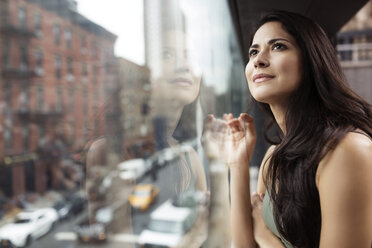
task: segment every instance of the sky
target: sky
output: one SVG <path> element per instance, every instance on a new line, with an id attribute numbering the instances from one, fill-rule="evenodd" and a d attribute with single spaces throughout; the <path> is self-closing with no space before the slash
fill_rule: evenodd
<path id="1" fill-rule="evenodd" d="M 115 47 L 115 52 L 116 56 L 123 57 L 142 66 L 144 62 L 143 14 L 143 0 L 77 0 L 78 4 L 78 11 L 86 17 L 96 23 L 104 27 L 104 28 L 118 36 Z"/>

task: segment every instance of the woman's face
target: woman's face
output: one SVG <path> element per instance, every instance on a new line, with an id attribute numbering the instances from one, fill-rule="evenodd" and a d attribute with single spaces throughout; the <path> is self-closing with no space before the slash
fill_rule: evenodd
<path id="1" fill-rule="evenodd" d="M 172 100 L 184 106 L 194 101 L 198 95 L 200 86 L 201 77 L 196 72 L 195 68 L 192 67 L 189 55 L 190 55 L 190 51 L 186 45 L 186 36 L 184 32 L 176 30 L 172 30 L 165 33 L 163 41 L 161 54 L 162 58 L 162 75 L 156 84 L 154 90 L 159 92 L 163 100 Z"/>
<path id="2" fill-rule="evenodd" d="M 286 104 L 289 97 L 298 87 L 302 79 L 302 71 L 301 52 L 294 38 L 283 29 L 281 23 L 277 22 L 268 22 L 261 26 L 256 32 L 251 46 L 249 50 L 249 61 L 245 70 L 246 76 L 251 94 L 257 101 L 270 104 Z"/>

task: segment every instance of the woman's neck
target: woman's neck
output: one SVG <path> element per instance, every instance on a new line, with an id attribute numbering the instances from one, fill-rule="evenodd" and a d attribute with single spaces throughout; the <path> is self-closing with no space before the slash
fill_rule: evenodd
<path id="1" fill-rule="evenodd" d="M 278 125 L 282 131 L 285 136 L 286 134 L 286 125 L 285 120 L 287 109 L 283 104 L 270 104 L 270 107 L 276 121 Z"/>

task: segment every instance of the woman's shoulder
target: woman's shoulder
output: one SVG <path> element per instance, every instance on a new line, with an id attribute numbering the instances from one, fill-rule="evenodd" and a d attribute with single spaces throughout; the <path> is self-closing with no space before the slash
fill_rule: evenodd
<path id="1" fill-rule="evenodd" d="M 89 145 L 87 153 L 87 164 L 89 165 L 93 165 L 98 164 L 103 165 L 105 162 L 105 158 L 107 146 L 107 142 L 105 137 L 101 137 L 96 139 L 92 142 Z"/>
<path id="2" fill-rule="evenodd" d="M 337 145 L 333 150 L 329 152 L 321 161 L 317 170 L 316 183 L 318 187 L 324 182 L 336 180 L 352 180 L 348 183 L 353 183 L 358 180 L 364 180 L 367 174 L 371 179 L 372 175 L 372 139 L 363 133 L 357 132 L 349 132 Z"/>

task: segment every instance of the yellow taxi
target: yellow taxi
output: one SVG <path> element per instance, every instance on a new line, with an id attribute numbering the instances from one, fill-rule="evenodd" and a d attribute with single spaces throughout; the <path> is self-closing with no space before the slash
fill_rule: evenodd
<path id="1" fill-rule="evenodd" d="M 132 192 L 129 196 L 129 200 L 130 204 L 134 209 L 138 209 L 142 211 L 146 211 L 155 200 L 157 198 L 159 191 L 157 187 L 155 185 L 151 184 L 140 184 L 135 186 Z"/>

